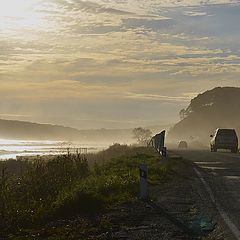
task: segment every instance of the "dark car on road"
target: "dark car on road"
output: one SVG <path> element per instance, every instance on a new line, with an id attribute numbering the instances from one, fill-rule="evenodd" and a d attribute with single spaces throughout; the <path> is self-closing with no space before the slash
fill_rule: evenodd
<path id="1" fill-rule="evenodd" d="M 210 142 L 211 151 L 213 152 L 217 152 L 218 149 L 227 149 L 231 150 L 232 153 L 237 153 L 238 151 L 238 139 L 236 131 L 233 129 L 217 129 L 214 134 L 214 135 L 209 136 L 212 138 Z"/>
<path id="2" fill-rule="evenodd" d="M 188 145 L 186 141 L 180 141 L 178 145 L 178 149 L 187 149 L 188 147 Z"/>

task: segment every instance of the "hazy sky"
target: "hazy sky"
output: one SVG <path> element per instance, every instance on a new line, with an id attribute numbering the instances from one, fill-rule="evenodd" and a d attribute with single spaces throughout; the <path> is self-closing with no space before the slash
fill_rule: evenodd
<path id="1" fill-rule="evenodd" d="M 38 122 L 62 124 L 82 128 L 116 127 L 120 128 L 177 122 L 179 110 L 188 105 L 189 100 L 201 92 L 216 86 L 240 86 L 240 3 L 236 0 L 138 0 L 40 0 L 0 0 L 0 118 L 17 119 Z"/>

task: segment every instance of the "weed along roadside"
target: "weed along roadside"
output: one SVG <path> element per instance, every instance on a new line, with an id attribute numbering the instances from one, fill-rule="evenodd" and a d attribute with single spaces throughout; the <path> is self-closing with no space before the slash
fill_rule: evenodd
<path id="1" fill-rule="evenodd" d="M 140 199 L 150 206 L 152 210 L 162 218 L 164 218 L 177 228 L 184 235 L 183 239 L 222 239 L 222 233 L 226 231 L 222 223 L 217 226 L 217 209 L 210 204 L 211 200 L 208 195 L 208 206 L 212 211 L 207 210 L 207 207 L 203 208 L 201 200 L 199 202 L 199 193 L 203 194 L 204 189 L 199 184 L 194 173 L 194 166 L 189 162 L 181 158 L 177 158 L 173 155 L 167 153 L 167 149 L 164 145 L 165 139 L 165 130 L 153 137 L 148 145 L 152 147 L 159 155 L 160 160 L 159 164 L 167 168 L 169 173 L 174 174 L 172 180 L 168 179 L 168 183 L 166 185 L 171 185 L 180 177 L 182 181 L 178 181 L 176 185 L 179 189 L 172 191 L 172 188 L 167 189 L 168 193 L 174 192 L 174 199 L 175 203 L 161 204 L 161 198 L 165 198 L 167 202 L 166 193 L 162 197 L 159 193 L 159 189 L 161 191 L 162 184 L 152 188 L 152 192 L 157 189 L 158 194 L 155 195 L 156 199 L 153 200 L 154 196 L 148 188 L 148 168 L 147 164 L 140 164 Z M 186 212 L 184 217 L 182 211 L 183 210 L 173 212 L 169 205 L 175 205 L 174 208 L 179 208 L 176 203 L 179 201 L 179 193 L 181 193 L 181 203 L 186 206 L 190 205 L 186 215 Z M 196 193 L 188 194 L 187 188 L 193 190 L 194 184 L 196 188 Z M 187 199 L 192 199 L 192 202 L 189 204 Z M 179 191 L 182 187 L 185 191 Z M 191 212 L 194 207 L 194 213 Z M 170 201 L 174 200 L 169 197 Z"/>
<path id="2" fill-rule="evenodd" d="M 120 228 L 121 224 L 114 225 L 114 220 L 105 216 L 113 212 L 115 208 L 121 208 L 121 206 L 130 206 L 138 201 L 139 187 L 139 171 L 138 166 L 143 161 L 148 162 L 150 174 L 149 175 L 149 184 L 155 185 L 164 180 L 167 174 L 167 170 L 159 165 L 159 156 L 151 149 L 142 147 L 136 148 L 128 147 L 124 145 L 115 144 L 108 149 L 97 154 L 90 154 L 85 156 L 68 154 L 48 161 L 38 160 L 30 162 L 25 166 L 26 170 L 19 176 L 11 174 L 11 169 L 7 169 L 5 175 L 1 177 L 1 207 L 0 211 L 1 217 L 1 237 L 5 239 L 19 239 L 23 235 L 29 237 L 23 239 L 33 239 L 32 234 L 36 232 L 39 239 L 50 239 L 52 235 L 56 235 L 56 239 L 59 230 L 65 237 L 70 231 L 73 235 L 72 239 L 86 238 L 86 236 L 101 234 L 102 229 L 98 227 L 105 222 Z M 74 228 L 72 221 L 85 229 L 80 231 Z"/>
<path id="3" fill-rule="evenodd" d="M 30 240 L 88 239 L 147 239 L 189 239 L 189 232 L 181 231 L 178 226 L 157 210 L 148 202 L 139 199 L 139 166 L 143 163 L 147 164 L 148 168 L 147 180 L 149 197 L 153 203 L 160 207 L 171 216 L 176 217 L 182 223 L 194 221 L 199 212 L 203 213 L 198 197 L 191 189 L 195 181 L 183 179 L 183 175 L 191 175 L 191 167 L 188 162 L 172 160 L 170 157 L 165 164 L 160 164 L 163 158 L 153 148 L 139 147 L 129 147 L 124 145 L 116 144 L 108 149 L 97 154 L 88 154 L 83 157 L 79 155 L 72 155 L 60 156 L 48 161 L 42 161 L 30 162 L 21 176 L 11 175 L 11 169 L 6 170 L 8 174 L 1 178 L 1 207 L 0 211 L 1 217 L 1 239 Z M 184 200 L 187 204 L 177 204 Z M 146 177 L 143 172 L 142 176 Z"/>
<path id="4" fill-rule="evenodd" d="M 181 231 L 191 237 L 197 237 L 197 233 L 196 233 L 186 224 L 185 224 L 178 219 L 173 215 L 167 212 L 163 207 L 158 205 L 157 202 L 151 199 L 147 186 L 148 176 L 148 168 L 146 164 L 141 164 L 140 167 L 140 199 L 144 201 L 151 206 L 154 211 L 161 216 L 166 218 L 167 220 L 173 224 Z M 168 165 L 170 160 L 169 159 L 167 155 L 167 149 L 164 145 L 165 131 L 163 131 L 163 132 L 157 135 L 156 134 L 152 141 L 159 143 L 157 144 L 153 144 L 152 146 L 159 155 L 159 164 L 167 166 Z"/>
<path id="5" fill-rule="evenodd" d="M 159 206 L 156 202 L 151 199 L 149 194 L 147 180 L 148 182 L 148 168 L 146 164 L 141 164 L 140 167 L 140 199 L 144 201 L 148 204 L 160 215 L 164 217 L 177 227 L 183 232 L 190 236 L 194 237 L 195 234 L 193 230 L 189 228 L 186 224 L 183 223 L 174 216 L 165 211 L 163 207 Z M 151 140 L 149 145 L 148 143 L 148 146 L 152 146 L 157 153 L 159 153 L 159 164 L 164 165 L 166 165 L 165 166 L 169 164 L 169 159 L 167 155 L 167 149 L 164 145 L 165 141 L 165 131 L 160 132 L 162 133 L 155 135 Z"/>

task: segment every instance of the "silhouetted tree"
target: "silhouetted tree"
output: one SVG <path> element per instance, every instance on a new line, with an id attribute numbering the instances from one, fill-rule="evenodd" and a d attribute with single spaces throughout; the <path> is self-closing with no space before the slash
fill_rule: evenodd
<path id="1" fill-rule="evenodd" d="M 136 139 L 139 144 L 147 144 L 147 143 L 150 139 L 152 135 L 152 133 L 149 129 L 145 129 L 141 127 L 139 127 L 134 129 L 133 130 L 133 138 Z"/>
<path id="2" fill-rule="evenodd" d="M 179 115 L 181 120 L 182 120 L 188 116 L 186 115 L 188 115 L 186 110 L 185 109 L 181 109 L 183 110 L 180 110 Z"/>

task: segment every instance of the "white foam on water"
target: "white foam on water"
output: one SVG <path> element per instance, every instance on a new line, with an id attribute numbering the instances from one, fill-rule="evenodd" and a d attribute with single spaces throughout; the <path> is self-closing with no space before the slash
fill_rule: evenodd
<path id="1" fill-rule="evenodd" d="M 79 148 L 87 148 L 89 153 L 90 152 L 97 152 L 107 148 L 108 146 L 107 144 L 91 143 L 68 142 L 58 141 L 48 141 L 50 140 L 42 141 L 37 141 L 15 140 L 8 140 L 0 139 L 0 160 L 15 159 L 19 156 L 34 156 L 41 155 L 39 156 L 48 155 L 57 155 L 66 153 L 68 148 L 72 149 Z"/>

